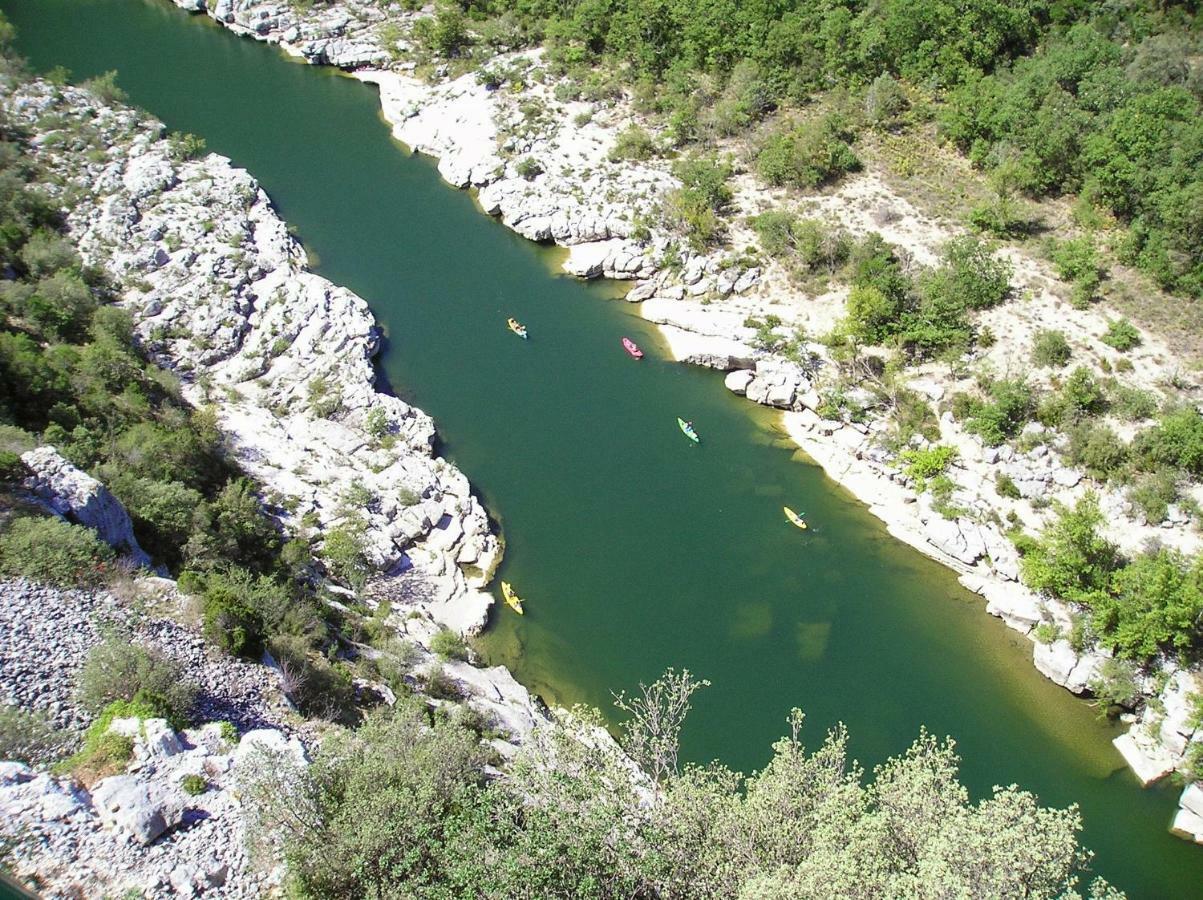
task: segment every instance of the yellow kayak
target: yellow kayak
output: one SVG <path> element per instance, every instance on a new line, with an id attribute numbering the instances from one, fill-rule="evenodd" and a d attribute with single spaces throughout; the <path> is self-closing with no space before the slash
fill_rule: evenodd
<path id="1" fill-rule="evenodd" d="M 510 330 L 525 340 L 528 336 L 527 331 L 525 326 L 521 324 L 515 319 L 511 317 L 507 319 L 507 324 Z"/>
<path id="2" fill-rule="evenodd" d="M 799 528 L 805 530 L 808 526 L 804 519 L 798 514 L 788 507 L 783 507 L 784 514 L 790 522 Z"/>
<path id="3" fill-rule="evenodd" d="M 503 581 L 501 585 L 503 597 L 507 604 L 519 614 L 523 615 L 522 601 L 514 592 L 510 584 Z"/>

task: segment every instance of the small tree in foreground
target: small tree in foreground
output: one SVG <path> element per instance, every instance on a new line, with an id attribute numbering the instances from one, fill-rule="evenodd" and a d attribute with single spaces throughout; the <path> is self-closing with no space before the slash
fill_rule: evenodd
<path id="1" fill-rule="evenodd" d="M 706 680 L 695 680 L 687 668 L 678 673 L 671 668 L 650 685 L 639 683 L 639 695 L 628 698 L 625 692 L 614 694 L 614 706 L 631 716 L 624 724 L 624 747 L 634 760 L 658 782 L 678 772 L 679 737 L 681 728 L 691 707 L 690 698 L 698 690 L 711 684 Z"/>

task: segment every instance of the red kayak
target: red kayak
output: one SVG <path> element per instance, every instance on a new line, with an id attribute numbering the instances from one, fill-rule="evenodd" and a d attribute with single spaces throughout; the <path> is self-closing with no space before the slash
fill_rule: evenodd
<path id="1" fill-rule="evenodd" d="M 627 337 L 622 337 L 622 345 L 631 356 L 636 359 L 639 359 L 643 357 L 643 351 L 639 349 L 637 345 Z"/>

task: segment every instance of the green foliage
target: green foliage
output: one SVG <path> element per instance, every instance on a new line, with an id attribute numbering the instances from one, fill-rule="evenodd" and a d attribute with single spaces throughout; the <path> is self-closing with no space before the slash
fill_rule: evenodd
<path id="1" fill-rule="evenodd" d="M 189 774 L 184 776 L 181 782 L 181 789 L 190 796 L 199 796 L 205 793 L 208 788 L 208 784 L 206 780 L 202 775 L 196 774 Z"/>
<path id="2" fill-rule="evenodd" d="M 70 773 L 87 787 L 100 779 L 123 772 L 133 756 L 134 740 L 129 736 L 113 733 L 108 730 L 115 718 L 154 718 L 157 714 L 154 709 L 138 703 L 118 700 L 106 706 L 85 732 L 81 748 L 72 756 L 56 765 L 55 771 L 61 774 Z"/>
<path id="3" fill-rule="evenodd" d="M 1061 897 L 1088 860 L 1075 841 L 1082 824 L 1076 810 L 1041 809 L 1033 797 L 1012 786 L 974 804 L 958 779 L 959 762 L 950 743 L 922 733 L 909 751 L 875 769 L 870 783 L 848 756 L 848 736 L 841 725 L 811 752 L 799 740 L 802 713 L 792 712 L 790 734 L 774 744 L 770 764 L 748 778 L 716 764 L 665 769 L 656 803 L 647 803 L 614 745 L 596 738 L 599 715 L 582 710 L 531 736 L 502 780 L 484 777 L 485 751 L 461 716 L 429 716 L 420 703 L 403 700 L 393 709 L 373 713 L 357 731 L 331 734 L 307 769 L 272 755 L 244 767 L 240 791 L 260 841 L 281 835 L 292 893 L 299 897 L 387 896 L 402 883 L 408 896 L 701 897 L 909 896 L 929 885 L 956 896 Z"/>
<path id="4" fill-rule="evenodd" d="M 1048 368 L 1061 368 L 1067 363 L 1071 355 L 1071 350 L 1063 332 L 1056 330 L 1042 330 L 1038 331 L 1034 339 L 1032 353 L 1032 361 L 1035 365 Z"/>
<path id="5" fill-rule="evenodd" d="M 1150 273 L 1163 287 L 1198 296 L 1203 284 L 1203 232 L 1187 224 L 1201 194 L 1203 130 L 1201 96 L 1178 84 L 1165 85 L 1155 80 L 1133 81 L 1124 67 L 1130 55 L 1127 13 L 1115 18 L 1100 13 L 1100 27 L 1086 22 L 1052 31 L 1038 53 L 1018 60 L 1013 67 L 967 81 L 952 91 L 941 119 L 942 130 L 980 165 L 1004 175 L 1015 187 L 1034 196 L 1080 190 L 1084 200 L 1112 213 L 1129 227 L 1120 256 Z M 1089 236 L 1059 245 L 1053 253 L 1063 276 L 1075 281 L 1075 303 L 1088 302 L 1101 276 Z"/>
<path id="6" fill-rule="evenodd" d="M 1107 332 L 1100 338 L 1102 342 L 1121 352 L 1125 352 L 1136 347 L 1141 344 L 1141 335 L 1138 329 L 1125 318 L 1113 321 L 1109 319 Z"/>
<path id="7" fill-rule="evenodd" d="M 434 634 L 430 643 L 430 648 L 441 660 L 454 660 L 467 661 L 469 657 L 468 647 L 462 636 L 457 632 L 444 627 Z"/>
<path id="8" fill-rule="evenodd" d="M 1110 714 L 1133 708 L 1140 696 L 1140 687 L 1137 677 L 1136 667 L 1128 659 L 1109 658 L 1102 661 L 1096 675 L 1087 686 L 1095 696 L 1097 704 Z"/>
<path id="9" fill-rule="evenodd" d="M 516 173 L 525 180 L 530 181 L 544 172 L 543 166 L 533 157 L 527 156 L 519 160 L 515 167 Z"/>
<path id="10" fill-rule="evenodd" d="M 421 18 L 413 24 L 412 34 L 417 43 L 426 50 L 447 57 L 456 56 L 471 43 L 466 21 L 459 5 L 451 2 L 439 3 L 434 15 Z"/>
<path id="11" fill-rule="evenodd" d="M 204 155 L 206 150 L 206 142 L 203 138 L 191 133 L 175 133 L 170 136 L 173 156 L 178 160 L 183 161 L 197 159 Z"/>
<path id="12" fill-rule="evenodd" d="M 828 114 L 821 119 L 771 133 L 764 141 L 757 155 L 756 161 L 758 173 L 770 184 L 814 188 L 834 181 L 846 173 L 859 169 L 861 163 L 850 147 L 851 134 L 842 118 L 835 114 Z"/>
<path id="13" fill-rule="evenodd" d="M 1062 599 L 1090 606 L 1093 600 L 1105 593 L 1113 573 L 1122 564 L 1117 548 L 1097 533 L 1103 519 L 1094 495 L 1087 495 L 1071 509 L 1056 503 L 1057 519 L 1047 527 L 1039 539 L 1026 541 L 1021 546 L 1021 570 L 1024 581 L 1031 589 Z"/>
<path id="14" fill-rule="evenodd" d="M 1096 630 L 1100 632 L 1102 642 L 1125 659 L 1148 660 L 1163 650 L 1192 651 L 1197 649 L 1203 636 L 1203 568 L 1198 561 L 1189 562 L 1170 549 L 1138 557 L 1115 574 L 1111 592 L 1095 597 L 1092 605 Z"/>
<path id="15" fill-rule="evenodd" d="M 988 384 L 985 399 L 970 401 L 966 426 L 967 430 L 980 436 L 987 445 L 995 446 L 1010 438 L 1015 437 L 1030 419 L 1035 410 L 1034 393 L 1024 379 L 995 379 Z"/>
<path id="16" fill-rule="evenodd" d="M 994 479 L 995 487 L 996 492 L 1001 496 L 1010 499 L 1019 499 L 1023 496 L 1012 478 L 1002 471 L 996 471 Z"/>
<path id="17" fill-rule="evenodd" d="M 1168 513 L 1168 505 L 1178 500 L 1178 475 L 1171 469 L 1162 469 L 1157 471 L 1143 474 L 1135 478 L 1126 495 L 1137 511 L 1148 524 L 1158 524 L 1164 521 Z"/>
<path id="18" fill-rule="evenodd" d="M 617 134 L 614 145 L 607 156 L 613 161 L 624 160 L 634 160 L 639 161 L 646 160 L 655 155 L 656 147 L 654 140 L 648 132 L 637 124 L 632 124 Z"/>
<path id="19" fill-rule="evenodd" d="M 92 648 L 78 677 L 77 691 L 80 703 L 85 709 L 97 713 L 117 702 L 128 702 L 148 711 L 147 717 L 164 717 L 176 730 L 185 727 L 197 693 L 196 686 L 184 678 L 182 667 L 156 649 L 132 643 L 128 635 L 114 635 Z"/>
<path id="20" fill-rule="evenodd" d="M 915 481 L 920 492 L 924 491 L 928 480 L 944 474 L 958 454 L 954 447 L 943 445 L 934 445 L 923 449 L 911 448 L 904 449 L 900 455 L 905 465 L 904 471 L 908 477 Z"/>
<path id="21" fill-rule="evenodd" d="M 1195 477 L 1203 476 L 1203 417 L 1193 406 L 1183 406 L 1164 413 L 1159 423 L 1138 434 L 1133 444 L 1134 454 L 1143 468 L 1151 470 L 1166 466 L 1177 468 Z"/>
<path id="22" fill-rule="evenodd" d="M 1106 425 L 1082 421 L 1067 429 L 1068 442 L 1065 452 L 1065 459 L 1070 465 L 1084 468 L 1091 477 L 1105 481 L 1122 470 L 1129 460 L 1128 448 L 1114 431 Z"/>
<path id="23" fill-rule="evenodd" d="M 30 765 L 41 765 L 53 762 L 61 755 L 70 738 L 56 728 L 44 713 L 29 711 L 3 702 L 0 706 L 0 759 L 23 762 Z"/>
<path id="24" fill-rule="evenodd" d="M 670 223 L 684 234 L 694 249 L 700 251 L 722 240 L 724 232 L 720 216 L 727 210 L 733 196 L 727 182 L 731 174 L 731 166 L 711 156 L 693 156 L 675 161 L 672 172 L 681 182 L 681 187 L 671 192 L 666 199 L 666 215 Z"/>
<path id="25" fill-rule="evenodd" d="M 895 332 L 901 309 L 898 299 L 888 296 L 875 286 L 869 284 L 852 286 L 846 304 L 846 319 L 848 334 L 868 344 L 878 344 L 883 342 Z"/>
<path id="26" fill-rule="evenodd" d="M 126 93 L 117 86 L 117 71 L 108 71 L 84 82 L 80 86 L 89 92 L 99 101 L 106 104 L 123 103 L 127 98 Z"/>
<path id="27" fill-rule="evenodd" d="M 354 589 L 361 589 L 366 580 L 369 572 L 364 535 L 366 526 L 362 519 L 352 515 L 341 524 L 327 532 L 322 548 L 322 555 L 332 575 Z"/>
<path id="28" fill-rule="evenodd" d="M 0 535 L 0 573 L 68 587 L 98 584 L 107 578 L 110 564 L 116 554 L 91 529 L 71 524 L 57 518 L 20 517 L 11 521 Z"/>

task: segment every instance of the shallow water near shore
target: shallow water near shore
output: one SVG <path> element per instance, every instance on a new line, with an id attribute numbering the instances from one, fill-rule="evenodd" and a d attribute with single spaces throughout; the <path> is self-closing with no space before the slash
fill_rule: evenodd
<path id="1" fill-rule="evenodd" d="M 963 779 L 977 797 L 996 784 L 1018 783 L 1051 804 L 1080 803 L 1086 822 L 1084 842 L 1100 856 L 1096 870 L 1135 897 L 1195 897 L 1203 884 L 1203 851 L 1167 834 L 1177 792 L 1169 788 L 1141 791 L 1109 742 L 1119 732 L 1032 668 L 1030 643 L 985 614 L 983 601 L 960 588 L 951 573 L 889 537 L 879 522 L 813 466 L 797 462 L 774 413 L 727 394 L 719 374 L 671 364 L 658 334 L 606 286 L 550 274 L 560 251 L 534 246 L 481 214 L 470 196 L 441 184 L 432 160 L 407 156 L 388 136 L 373 89 L 332 72 L 304 66 L 158 0 L 0 0 L 18 30 L 18 47 L 41 72 L 64 64 L 78 80 L 115 68 L 130 100 L 254 173 L 317 260 L 319 273 L 365 297 L 389 335 L 380 364 L 392 388 L 434 416 L 445 453 L 468 475 L 504 534 L 508 555 L 500 573 L 528 602 L 522 620 L 500 605 L 481 645 L 490 662 L 508 665 L 522 682 L 554 702 L 608 706 L 610 693 L 653 678 L 667 666 L 687 667 L 714 684 L 698 695 L 685 735 L 685 756 L 701 761 L 717 758 L 744 771 L 763 765 L 792 705 L 807 711 L 807 742 L 816 746 L 833 723 L 847 722 L 853 753 L 869 767 L 906 748 L 921 728 L 953 736 L 965 758 Z M 802 533 L 784 521 L 783 504 L 803 512 L 812 528 Z M 703 440 L 695 447 L 677 429 L 676 416 L 693 420 Z M 519 341 L 504 325 L 511 314 L 528 326 L 531 340 Z M 636 363 L 618 343 L 626 334 L 648 354 Z"/>

